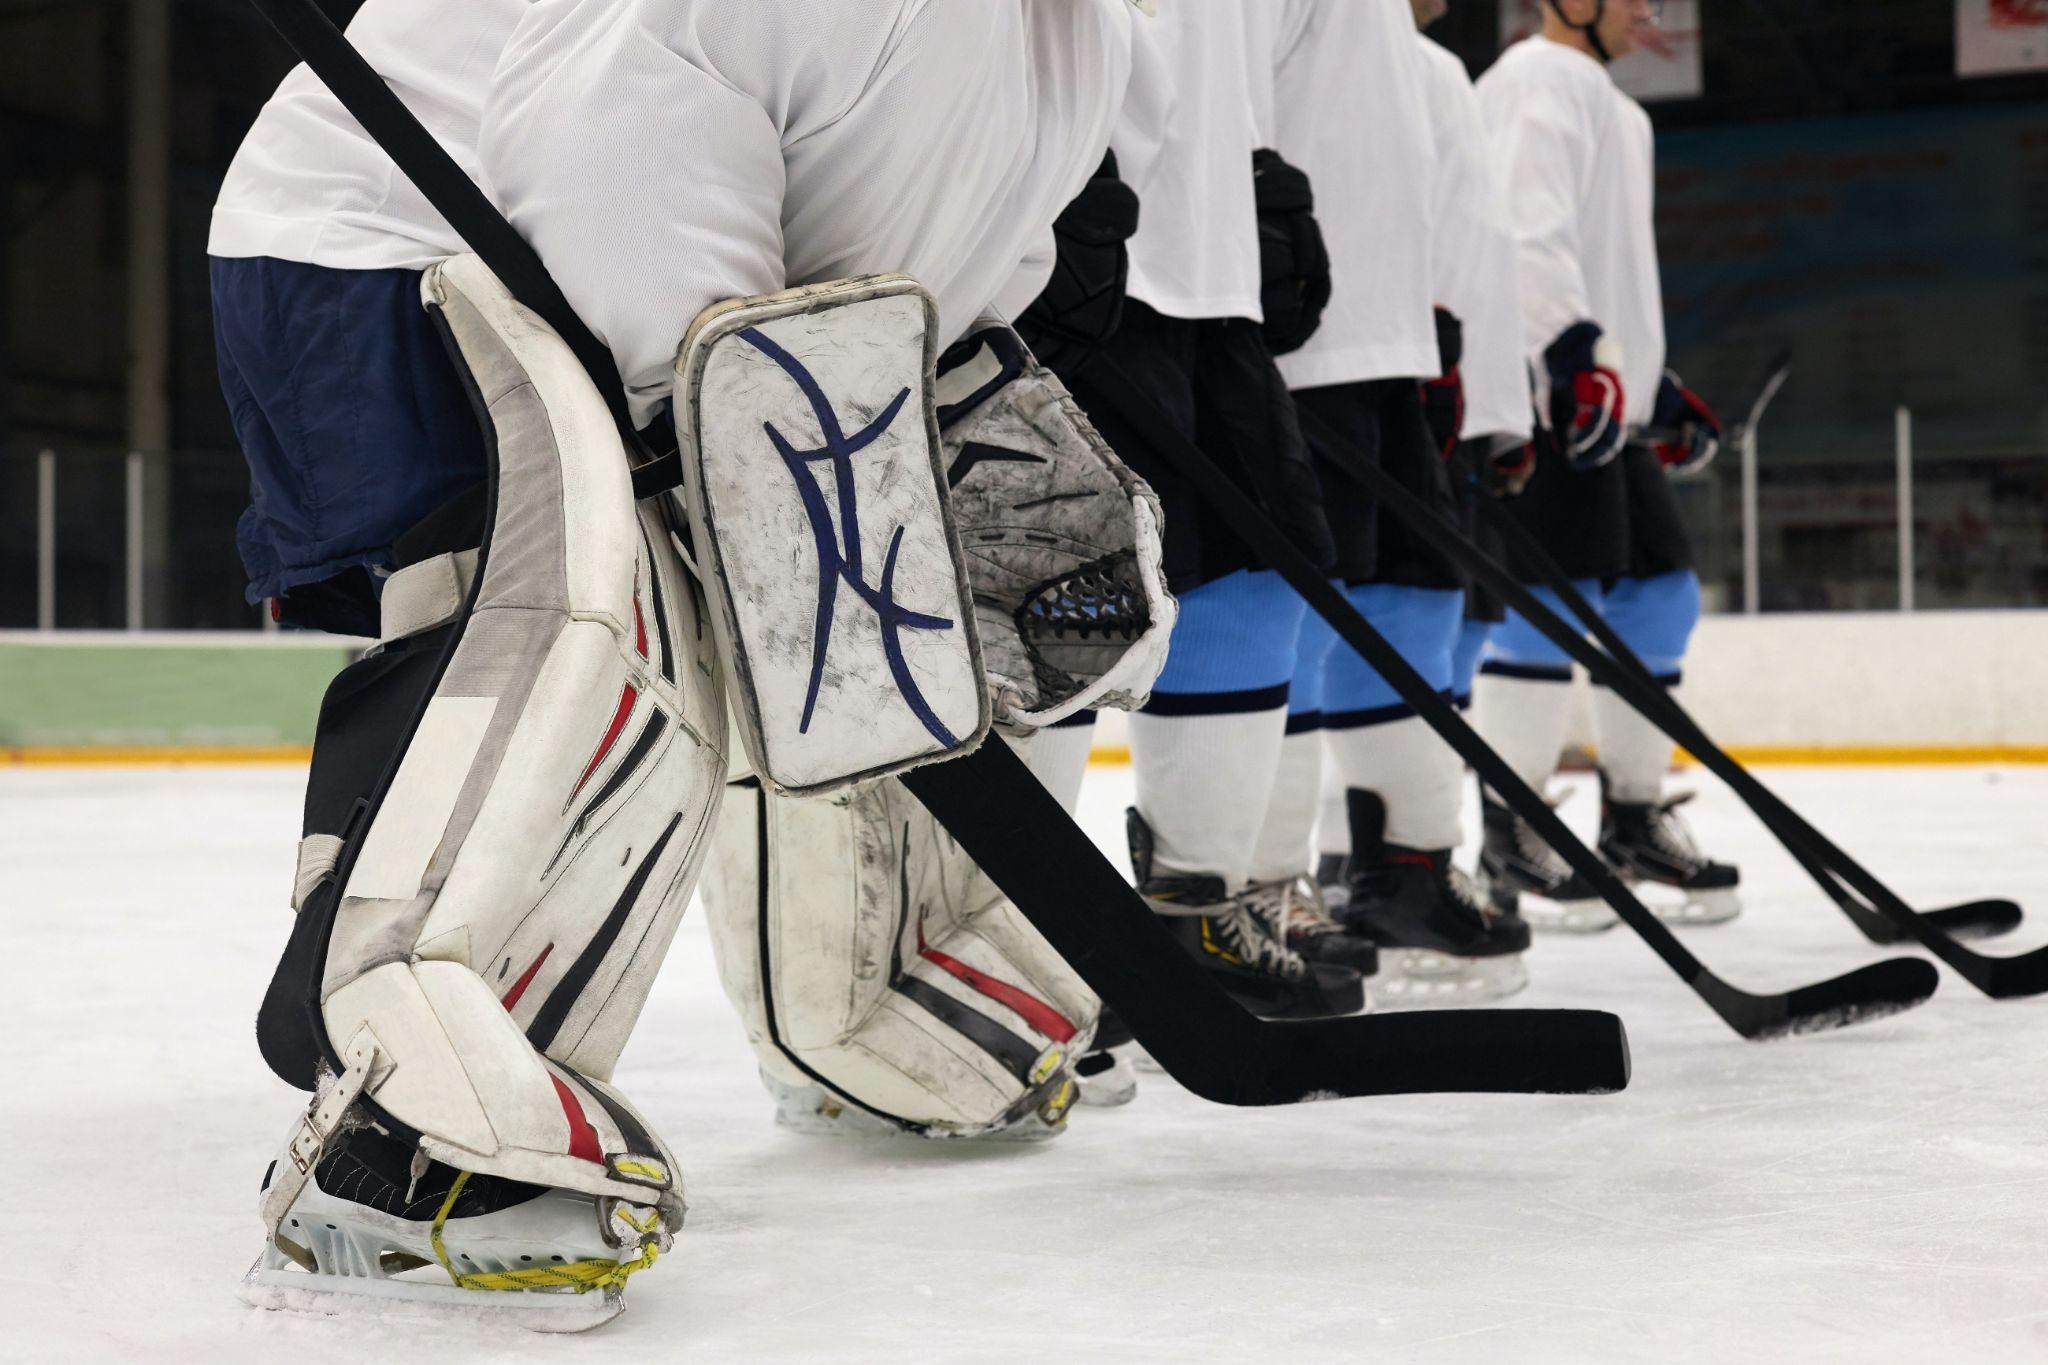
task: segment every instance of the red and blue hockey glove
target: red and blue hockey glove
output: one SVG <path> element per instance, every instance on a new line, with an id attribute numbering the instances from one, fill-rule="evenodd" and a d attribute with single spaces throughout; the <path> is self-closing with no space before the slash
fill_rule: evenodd
<path id="1" fill-rule="evenodd" d="M 1717 456 L 1722 440 L 1722 425 L 1712 410 L 1671 371 L 1666 370 L 1662 377 L 1652 424 L 1655 430 L 1651 445 L 1663 465 L 1673 473 L 1686 474 L 1704 469 Z"/>
<path id="2" fill-rule="evenodd" d="M 1627 404 L 1619 371 L 1621 363 L 1620 348 L 1592 322 L 1581 321 L 1566 329 L 1544 352 L 1550 383 L 1550 427 L 1561 452 L 1576 471 L 1595 469 L 1612 461 L 1623 446 Z"/>

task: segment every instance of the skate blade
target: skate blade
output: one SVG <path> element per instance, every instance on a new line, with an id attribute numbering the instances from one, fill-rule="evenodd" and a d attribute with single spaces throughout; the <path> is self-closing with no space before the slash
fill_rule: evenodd
<path id="1" fill-rule="evenodd" d="M 1667 924 L 1677 926 L 1699 926 L 1726 923 L 1739 917 L 1742 911 L 1739 893 L 1733 888 L 1683 894 L 1683 899 L 1676 902 L 1660 900 L 1646 902 L 1647 906 L 1657 918 Z"/>
<path id="2" fill-rule="evenodd" d="M 1621 923 L 1618 914 L 1606 901 L 1597 899 L 1565 901 L 1553 901 L 1524 892 L 1520 898 L 1519 915 L 1533 931 L 1547 933 L 1588 934 L 1606 932 Z"/>
<path id="3" fill-rule="evenodd" d="M 354 1316 L 423 1321 L 459 1320 L 510 1325 L 539 1333 L 570 1334 L 592 1330 L 618 1317 L 625 1310 L 625 1298 L 616 1288 L 583 1292 L 474 1290 L 426 1279 L 399 1279 L 325 1274 L 268 1264 L 272 1256 L 260 1256 L 236 1288 L 238 1297 L 255 1308 L 317 1316 Z"/>
<path id="4" fill-rule="evenodd" d="M 1391 1010 L 1485 1003 L 1508 998 L 1528 987 L 1529 979 L 1523 953 L 1493 958 L 1462 958 L 1431 950 L 1409 949 L 1382 949 L 1382 971 L 1374 980 L 1375 989 L 1384 1007 Z"/>

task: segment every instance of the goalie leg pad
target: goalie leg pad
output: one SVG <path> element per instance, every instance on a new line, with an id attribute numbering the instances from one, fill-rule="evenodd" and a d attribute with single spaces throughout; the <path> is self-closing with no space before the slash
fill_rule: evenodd
<path id="1" fill-rule="evenodd" d="M 740 1013 L 770 1086 L 781 1097 L 811 1091 L 903 1131 L 935 1137 L 983 1136 L 1038 1124 L 1058 1126 L 1072 1097 L 1071 1068 L 1091 1039 L 1099 1005 L 1089 990 L 899 783 L 891 779 L 820 801 L 778 797 L 753 783 L 733 790 L 719 826 L 703 887 L 722 983 Z"/>
<path id="2" fill-rule="evenodd" d="M 429 556 L 395 576 L 386 590 L 384 648 L 338 680 L 323 710 L 297 888 L 301 918 L 258 1027 L 274 1067 L 303 1086 L 330 1070 L 359 1112 L 432 1158 L 468 1171 L 664 1208 L 669 1228 L 681 1223 L 680 1189 L 668 1151 L 607 1082 L 689 896 L 726 773 L 725 708 L 719 676 L 665 512 L 633 500 L 627 458 L 601 399 L 565 346 L 471 257 L 430 270 L 423 286 L 481 411 L 494 465 L 483 545 Z M 316 1105 L 291 1164 L 311 1163 L 341 1115 L 320 1119 L 332 1091 Z"/>

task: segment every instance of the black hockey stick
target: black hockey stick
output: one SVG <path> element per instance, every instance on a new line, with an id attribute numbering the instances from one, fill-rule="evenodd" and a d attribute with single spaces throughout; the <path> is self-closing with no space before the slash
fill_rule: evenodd
<path id="1" fill-rule="evenodd" d="M 1985 993 L 2001 998 L 2037 994 L 2048 989 L 2048 947 L 2008 960 L 1986 957 L 1959 944 L 1913 912 L 1709 740 L 1644 670 L 1641 680 L 1591 644 L 1441 514 L 1429 508 L 1310 411 L 1301 420 L 1325 456 L 1439 548 L 1459 559 L 1486 585 L 1593 675 L 1595 682 L 1612 689 L 1727 782 L 1803 860 L 1836 862 L 1852 883 L 1884 911 L 1888 922 L 1903 928 Z M 1523 529 L 1499 506 L 1485 501 L 1510 539 Z M 1595 885 L 1617 910 L 1623 909 L 1596 880 Z M 1589 619 L 1599 615 L 1580 599 Z"/>
<path id="2" fill-rule="evenodd" d="M 1241 1009 L 1182 951 L 1136 893 L 1002 742 L 990 741 L 972 754 L 911 773 L 907 785 L 1091 987 L 1121 1015 L 1150 1053 L 1192 1092 L 1223 1104 L 1268 1105 L 1323 1098 L 1419 1092 L 1606 1093 L 1626 1087 L 1630 1069 L 1621 1019 L 1600 1011 L 1454 1011 L 1283 1023 L 1258 1020 Z M 255 0 L 257 7 L 508 289 L 565 338 L 630 438 L 623 387 L 611 354 L 567 304 L 542 261 L 311 0 Z M 636 479 L 636 495 L 660 491 Z"/>
<path id="3" fill-rule="evenodd" d="M 1490 504 L 1483 510 L 1517 547 L 1523 567 L 1554 592 L 1588 628 L 1616 662 L 1642 679 L 1661 688 L 1633 652 L 1589 605 L 1536 541 L 1518 522 L 1510 528 L 1500 524 L 1514 519 Z M 1907 937 L 1882 915 L 1855 897 L 1821 861 L 1787 841 L 1775 823 L 1758 812 L 1766 825 L 1822 889 L 1873 943 L 1889 946 Z M 1990 938 L 2012 931 L 2024 918 L 2019 905 L 2008 900 L 1987 900 L 1921 913 L 1932 924 L 1956 938 Z M 1775 355 L 1765 371 L 1765 377 L 1743 418 L 1728 430 L 1726 444 L 1740 446 L 1753 439 L 1765 412 L 1790 378 L 1792 353 L 1788 348 Z M 1664 689 L 1666 698 L 1675 709 L 1684 710 L 1675 695 Z M 1645 439 L 1675 439 L 1667 433 L 1645 432 Z"/>
<path id="4" fill-rule="evenodd" d="M 1839 1027 L 1909 1009 L 1927 1000 L 1939 982 L 1930 964 L 1915 958 L 1892 959 L 1786 993 L 1761 995 L 1743 991 L 1717 976 L 1632 894 L 1598 854 L 1586 848 L 1552 810 L 1319 571 L 1264 513 L 1256 508 L 1205 453 L 1177 433 L 1163 413 L 1131 385 L 1110 355 L 1095 360 L 1097 371 L 1122 382 L 1100 386 L 1125 417 L 1147 433 L 1152 446 L 1263 561 L 1278 572 L 1364 661 L 1607 901 L 1664 962 L 1744 1038 L 1759 1039 Z"/>
<path id="5" fill-rule="evenodd" d="M 1617 692 L 1689 751 L 1742 797 L 1855 924 L 1875 942 L 1917 941 L 1992 998 L 2018 998 L 2048 992 L 2048 946 L 2009 958 L 1984 955 L 1960 942 L 1955 929 L 1974 930 L 1977 938 L 2019 922 L 2021 909 L 2010 901 L 1984 901 L 1923 914 L 1914 910 L 1713 743 L 1653 678 L 1643 682 L 1617 662 L 1602 684 Z M 1560 595 L 1584 621 L 1597 619 L 1598 615 L 1566 581 Z M 1515 532 L 1526 533 L 1505 510 L 1495 507 L 1493 520 L 1520 550 Z M 1869 900 L 1867 905 L 1851 896 L 1841 881 Z M 1596 632 L 1604 644 L 1612 628 Z M 1872 919 L 1889 938 L 1873 932 Z"/>

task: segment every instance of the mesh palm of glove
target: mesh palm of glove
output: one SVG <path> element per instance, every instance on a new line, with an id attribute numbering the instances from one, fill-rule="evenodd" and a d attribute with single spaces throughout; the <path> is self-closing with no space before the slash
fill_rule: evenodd
<path id="1" fill-rule="evenodd" d="M 1425 415 L 1434 441 L 1445 460 L 1451 459 L 1461 437 L 1466 408 L 1464 384 L 1461 370 L 1463 346 L 1461 320 L 1446 308 L 1438 307 L 1434 311 L 1437 341 L 1441 368 L 1439 376 L 1421 382 Z"/>
<path id="2" fill-rule="evenodd" d="M 1271 149 L 1257 149 L 1252 156 L 1261 257 L 1263 332 L 1269 347 L 1276 356 L 1298 349 L 1315 334 L 1332 293 L 1329 257 L 1314 212 L 1313 194 L 1308 176 Z"/>
<path id="3" fill-rule="evenodd" d="M 1653 449 L 1664 466 L 1674 473 L 1691 473 L 1704 469 L 1717 456 L 1722 440 L 1722 424 L 1705 402 L 1683 385 L 1678 376 L 1668 370 L 1663 374 L 1653 415 L 1651 441 Z"/>
<path id="4" fill-rule="evenodd" d="M 1040 362 L 1062 374 L 1079 367 L 1114 336 L 1122 320 L 1128 274 L 1127 241 L 1138 229 L 1139 201 L 1135 192 L 1119 178 L 1114 154 L 1109 152 L 1095 174 L 1053 224 L 1058 256 L 1046 288 L 1017 321 L 1017 329 Z"/>
<path id="5" fill-rule="evenodd" d="M 1610 463 L 1621 450 L 1625 436 L 1626 400 L 1619 372 L 1622 360 L 1619 348 L 1596 324 L 1583 320 L 1566 329 L 1544 352 L 1550 385 L 1550 426 L 1560 451 L 1575 470 L 1585 471 Z"/>

